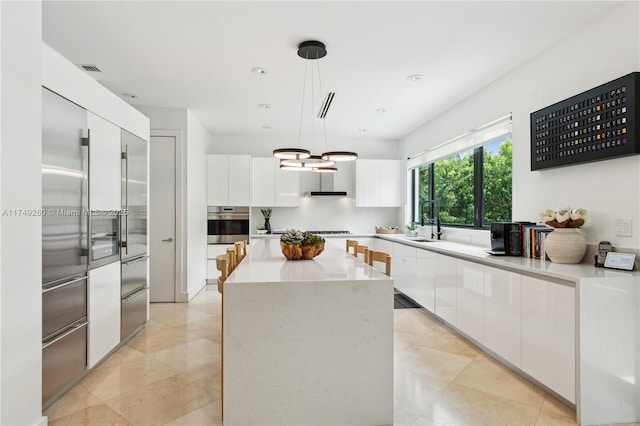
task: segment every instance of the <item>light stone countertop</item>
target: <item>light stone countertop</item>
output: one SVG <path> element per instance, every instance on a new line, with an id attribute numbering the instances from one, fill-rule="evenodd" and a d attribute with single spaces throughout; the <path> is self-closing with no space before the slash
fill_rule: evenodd
<path id="1" fill-rule="evenodd" d="M 526 274 L 539 276 L 548 279 L 560 280 L 567 284 L 575 284 L 582 278 L 613 277 L 640 277 L 640 271 L 627 271 L 596 267 L 592 263 L 570 264 L 563 264 L 517 256 L 494 256 L 487 253 L 485 248 L 442 240 L 433 242 L 416 242 L 402 234 L 377 234 L 376 237 L 390 241 L 403 244 L 478 263 L 498 268 Z"/>
<path id="2" fill-rule="evenodd" d="M 367 265 L 360 259 L 348 254 L 344 251 L 326 247 L 325 251 L 311 260 L 287 260 L 281 252 L 279 238 L 263 238 L 255 241 L 250 244 L 247 256 L 225 282 L 225 286 L 246 283 L 258 283 L 302 281 L 338 281 L 345 280 L 354 281 L 390 279 L 386 275 Z"/>
<path id="3" fill-rule="evenodd" d="M 570 264 L 561 264 L 518 256 L 494 256 L 487 253 L 488 248 L 442 240 L 433 242 L 417 242 L 403 234 L 352 233 L 354 234 L 321 234 L 324 239 L 337 238 L 375 237 L 393 242 L 399 243 L 434 252 L 498 268 L 520 273 L 537 276 L 547 279 L 560 280 L 563 284 L 574 285 L 582 278 L 640 277 L 640 271 L 627 271 L 596 267 L 592 263 Z M 251 235 L 251 239 L 279 239 L 280 234 L 259 235 Z"/>

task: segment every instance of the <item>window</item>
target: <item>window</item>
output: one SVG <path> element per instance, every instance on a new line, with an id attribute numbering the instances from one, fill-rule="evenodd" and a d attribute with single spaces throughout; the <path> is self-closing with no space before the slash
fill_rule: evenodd
<path id="1" fill-rule="evenodd" d="M 430 152 L 413 158 L 428 159 L 432 160 L 418 165 L 414 159 L 409 159 L 409 167 L 413 166 L 412 180 L 413 196 L 412 221 L 429 223 L 434 216 L 434 199 L 439 209 L 442 225 L 477 228 L 488 228 L 492 222 L 511 221 L 512 203 L 512 147 L 509 116 L 508 132 L 506 126 L 496 137 L 496 132 L 491 132 L 484 138 L 479 146 L 476 132 L 471 132 L 463 137 L 469 142 L 461 142 L 457 139 L 437 147 L 437 155 Z M 453 146 L 457 149 L 466 145 L 477 145 L 446 155 L 442 155 L 448 147 Z"/>

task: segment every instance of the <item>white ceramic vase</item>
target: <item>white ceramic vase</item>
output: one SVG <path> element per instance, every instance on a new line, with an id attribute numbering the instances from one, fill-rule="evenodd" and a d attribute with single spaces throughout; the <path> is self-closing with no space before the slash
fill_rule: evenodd
<path id="1" fill-rule="evenodd" d="M 546 236 L 544 243 L 545 251 L 551 261 L 557 263 L 573 264 L 580 263 L 586 252 L 587 245 L 584 236 L 575 228 L 557 228 Z"/>

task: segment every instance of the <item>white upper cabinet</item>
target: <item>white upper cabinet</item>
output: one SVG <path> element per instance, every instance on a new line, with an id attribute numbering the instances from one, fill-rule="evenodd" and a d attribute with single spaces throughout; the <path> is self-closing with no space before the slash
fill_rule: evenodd
<path id="1" fill-rule="evenodd" d="M 251 164 L 251 158 L 247 155 L 207 155 L 207 201 L 209 206 L 249 206 L 251 193 L 250 188 Z"/>
<path id="2" fill-rule="evenodd" d="M 356 160 L 356 186 L 355 203 L 356 207 L 401 207 L 403 200 L 403 161 L 399 160 Z"/>
<path id="3" fill-rule="evenodd" d="M 300 174 L 296 172 L 286 171 L 279 170 L 279 161 L 274 158 L 252 158 L 251 173 L 251 195 L 252 205 L 258 207 L 298 207 Z"/>
<path id="4" fill-rule="evenodd" d="M 121 131 L 119 127 L 90 112 L 87 112 L 87 122 L 90 132 L 89 165 L 90 180 L 89 178 L 90 210 L 121 210 Z"/>

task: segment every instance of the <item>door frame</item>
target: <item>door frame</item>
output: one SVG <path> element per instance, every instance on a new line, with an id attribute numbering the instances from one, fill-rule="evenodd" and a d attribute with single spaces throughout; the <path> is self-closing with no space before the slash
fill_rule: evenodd
<path id="1" fill-rule="evenodd" d="M 175 141 L 175 246 L 175 303 L 188 302 L 188 295 L 186 283 L 186 241 L 184 237 L 186 236 L 185 222 L 186 212 L 186 201 L 185 197 L 186 191 L 186 171 L 183 165 L 183 159 L 185 158 L 183 138 L 183 133 L 181 130 L 169 129 L 152 129 L 150 132 L 150 150 L 151 148 L 151 138 L 156 137 L 173 137 Z M 149 171 L 151 166 L 149 159 Z"/>

